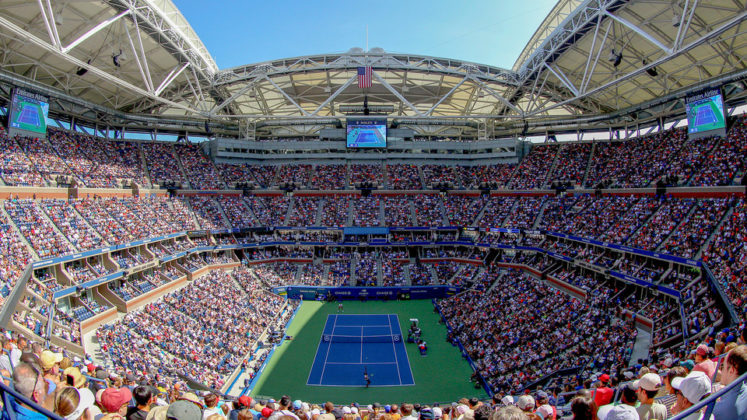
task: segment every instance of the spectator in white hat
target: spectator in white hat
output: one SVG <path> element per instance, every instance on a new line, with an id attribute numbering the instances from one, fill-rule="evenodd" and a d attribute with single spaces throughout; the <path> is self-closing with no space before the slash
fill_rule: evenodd
<path id="1" fill-rule="evenodd" d="M 633 383 L 633 387 L 637 389 L 637 394 L 640 404 L 636 409 L 641 420 L 665 420 L 667 417 L 667 410 L 664 404 L 656 403 L 654 399 L 661 386 L 661 378 L 656 373 L 647 373 L 638 380 Z"/>
<path id="2" fill-rule="evenodd" d="M 711 382 L 704 372 L 695 371 L 684 377 L 678 377 L 673 379 L 671 383 L 672 387 L 676 390 L 677 401 L 672 411 L 676 414 L 686 410 L 699 402 L 711 392 Z M 695 412 L 680 420 L 699 420 L 701 417 L 701 412 Z"/>

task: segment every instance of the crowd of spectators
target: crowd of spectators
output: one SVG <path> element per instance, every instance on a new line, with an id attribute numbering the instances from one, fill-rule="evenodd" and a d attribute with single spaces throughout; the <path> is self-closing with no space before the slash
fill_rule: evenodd
<path id="1" fill-rule="evenodd" d="M 400 164 L 387 164 L 387 188 L 393 190 L 418 190 L 422 188 L 422 184 L 418 166 L 414 165 Z"/>
<path id="2" fill-rule="evenodd" d="M 185 174 L 192 188 L 201 189 L 218 189 L 226 187 L 220 175 L 220 171 L 216 168 L 212 161 L 204 154 L 198 145 L 186 144 L 174 144 L 174 150 L 175 154 L 179 159 Z"/>
<path id="3" fill-rule="evenodd" d="M 3 204 L 5 210 L 18 228 L 23 236 L 27 239 L 40 258 L 45 258 L 58 256 L 74 252 L 75 248 L 70 244 L 64 236 L 57 231 L 49 220 L 35 204 L 33 200 L 5 200 Z"/>
<path id="4" fill-rule="evenodd" d="M 35 168 L 33 162 L 29 159 L 24 151 L 19 144 L 19 137 L 10 138 L 2 126 L 0 126 L 0 141 L 3 145 L 0 149 L 0 175 L 3 181 L 6 185 L 17 186 L 31 186 L 42 187 L 47 185 L 41 174 Z"/>
<path id="5" fill-rule="evenodd" d="M 244 268 L 238 268 L 235 275 L 219 270 L 208 273 L 193 282 L 190 287 L 173 292 L 135 312 L 128 313 L 122 320 L 98 329 L 96 335 L 105 353 L 118 368 L 141 375 L 170 377 L 174 380 L 179 374 L 192 378 L 217 389 L 224 384 L 224 377 L 240 364 L 242 359 L 248 355 L 261 334 L 280 313 L 285 301 L 278 296 L 261 291 L 258 283 L 254 281 L 251 288 L 245 287 L 239 288 L 233 278 L 240 276 L 247 281 L 243 273 Z M 204 295 L 204 290 L 212 290 L 209 295 Z"/>
<path id="6" fill-rule="evenodd" d="M 347 225 L 350 197 L 343 195 L 326 196 L 322 205 L 321 226 L 325 226 L 338 227 Z"/>
<path id="7" fill-rule="evenodd" d="M 636 333 L 634 326 L 613 319 L 607 310 L 605 302 L 589 301 L 583 302 L 548 286 L 520 272 L 511 270 L 506 275 L 499 277 L 500 287 L 492 287 L 490 291 L 461 294 L 445 300 L 438 305 L 453 330 L 452 340 L 459 339 L 481 374 L 490 384 L 495 391 L 517 392 L 529 383 L 561 368 L 592 365 L 597 369 L 611 369 L 626 366 Z M 505 315 L 499 317 L 492 316 L 497 311 Z"/>
<path id="8" fill-rule="evenodd" d="M 330 165 L 317 165 L 313 168 L 310 183 L 311 188 L 321 190 L 337 190 L 344 189 L 346 185 L 346 179 L 347 169 L 346 165 L 336 164 L 332 164 Z"/>
<path id="9" fill-rule="evenodd" d="M 444 206 L 449 222 L 451 226 L 473 226 L 477 224 L 477 218 L 482 210 L 485 206 L 488 200 L 486 196 L 482 195 L 476 197 L 472 196 L 454 195 L 444 200 Z"/>
<path id="10" fill-rule="evenodd" d="M 141 142 L 140 147 L 147 164 L 150 179 L 153 184 L 163 185 L 167 182 L 173 182 L 181 184 L 185 180 L 179 167 L 177 158 L 174 154 L 173 145 L 169 143 Z"/>
<path id="11" fill-rule="evenodd" d="M 315 197 L 302 197 L 296 196 L 293 200 L 293 208 L 287 224 L 289 226 L 305 227 L 310 226 L 315 226 L 320 203 L 322 199 Z"/>
<path id="12" fill-rule="evenodd" d="M 382 198 L 384 208 L 385 224 L 389 226 L 401 227 L 406 226 L 415 226 L 412 216 L 412 210 L 410 198 L 407 196 L 386 196 Z"/>
<path id="13" fill-rule="evenodd" d="M 369 196 L 367 197 L 360 197 L 354 200 L 354 205 L 352 217 L 352 226 L 369 227 L 375 227 L 380 225 L 380 220 L 381 209 L 379 196 Z"/>
<path id="14" fill-rule="evenodd" d="M 417 203 L 414 206 L 417 225 L 422 227 L 433 226 L 444 226 L 444 218 L 442 208 L 441 197 L 437 195 L 425 194 L 419 194 L 412 197 L 413 203 Z"/>

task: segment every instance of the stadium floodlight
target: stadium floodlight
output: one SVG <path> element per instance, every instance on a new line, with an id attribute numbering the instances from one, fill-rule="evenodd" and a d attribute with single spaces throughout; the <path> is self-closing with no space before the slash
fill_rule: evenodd
<path id="1" fill-rule="evenodd" d="M 658 72 L 656 69 L 656 67 L 651 67 L 645 70 L 651 77 L 655 77 L 658 76 Z M 643 59 L 642 63 L 644 66 L 648 65 L 647 61 Z"/>
<path id="2" fill-rule="evenodd" d="M 76 73 L 77 76 L 81 76 L 85 75 L 88 71 L 88 69 L 84 67 L 79 67 Z M 91 65 L 91 59 L 89 59 L 88 61 L 87 59 L 87 64 Z"/>
<path id="3" fill-rule="evenodd" d="M 115 67 L 121 67 L 120 60 L 120 56 L 122 56 L 122 51 L 120 48 L 119 53 L 120 54 L 113 54 L 112 57 L 113 63 Z"/>
<path id="4" fill-rule="evenodd" d="M 610 53 L 610 55 L 608 59 L 610 62 L 613 62 L 613 66 L 616 68 L 619 66 L 622 60 L 623 56 L 622 51 L 618 52 L 613 48 Z"/>

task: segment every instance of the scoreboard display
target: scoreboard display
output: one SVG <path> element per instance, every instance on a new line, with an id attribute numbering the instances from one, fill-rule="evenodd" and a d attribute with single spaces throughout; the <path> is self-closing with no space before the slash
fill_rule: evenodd
<path id="1" fill-rule="evenodd" d="M 371 118 L 367 119 L 347 119 L 347 148 L 386 148 L 387 144 L 387 120 L 384 118 Z"/>
<path id="2" fill-rule="evenodd" d="M 725 136 L 726 121 L 723 98 L 720 89 L 708 89 L 687 97 L 685 101 L 688 124 L 688 133 L 690 137 L 704 137 L 714 135 L 720 135 Z"/>

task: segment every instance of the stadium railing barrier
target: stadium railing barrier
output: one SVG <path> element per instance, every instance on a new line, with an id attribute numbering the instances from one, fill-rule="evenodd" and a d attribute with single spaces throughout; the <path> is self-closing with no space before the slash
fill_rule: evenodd
<path id="1" fill-rule="evenodd" d="M 733 382 L 717 392 L 686 410 L 678 414 L 669 420 L 679 420 L 684 419 L 690 415 L 701 410 L 705 407 L 706 409 L 701 418 L 705 419 L 709 419 L 718 400 L 734 389 L 741 386 L 747 382 L 747 372 Z"/>

